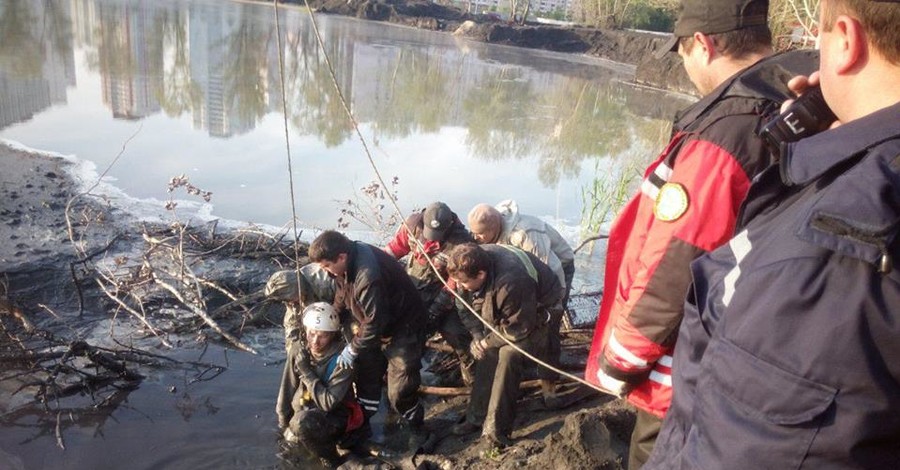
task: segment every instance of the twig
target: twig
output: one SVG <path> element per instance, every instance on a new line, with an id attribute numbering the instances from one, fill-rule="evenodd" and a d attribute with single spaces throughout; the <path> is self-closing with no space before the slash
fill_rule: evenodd
<path id="1" fill-rule="evenodd" d="M 173 345 L 160 335 L 160 334 L 146 318 L 138 312 L 126 304 L 113 293 L 109 291 L 99 279 L 95 279 L 95 281 L 102 291 L 111 299 L 128 312 L 141 321 L 161 342 L 164 345 L 169 348 L 173 348 Z"/>
<path id="2" fill-rule="evenodd" d="M 580 243 L 578 247 L 573 250 L 576 254 L 582 247 L 591 242 L 602 239 L 608 239 L 610 235 L 606 234 L 599 234 L 594 236 L 586 238 Z"/>
<path id="3" fill-rule="evenodd" d="M 55 433 L 57 444 L 62 450 L 66 450 L 62 436 L 60 427 L 61 421 L 61 413 L 59 410 L 57 413 L 56 420 Z"/>
<path id="4" fill-rule="evenodd" d="M 155 282 L 176 297 L 181 303 L 187 307 L 198 316 L 203 319 L 205 323 L 236 347 L 244 351 L 254 354 L 259 354 L 256 350 L 249 346 L 244 344 L 238 339 L 220 327 L 216 321 L 212 318 L 203 310 L 188 302 L 174 286 L 162 280 L 154 273 L 153 278 Z"/>

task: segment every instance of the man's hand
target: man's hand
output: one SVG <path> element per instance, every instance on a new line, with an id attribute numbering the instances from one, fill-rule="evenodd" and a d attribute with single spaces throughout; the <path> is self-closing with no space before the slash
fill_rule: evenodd
<path id="1" fill-rule="evenodd" d="M 473 357 L 477 360 L 481 360 L 484 356 L 486 348 L 485 339 L 476 339 L 471 342 L 470 347 L 470 352 Z"/>
<path id="2" fill-rule="evenodd" d="M 794 77 L 789 80 L 787 84 L 788 88 L 798 96 L 803 94 L 808 88 L 818 86 L 819 84 L 819 72 L 817 71 L 808 76 L 800 75 Z M 796 100 L 790 99 L 784 102 L 781 106 L 780 111 L 783 112 Z"/>
<path id="3" fill-rule="evenodd" d="M 340 354 L 337 359 L 336 366 L 336 370 L 340 371 L 344 369 L 352 369 L 354 362 L 358 355 L 358 354 L 353 348 L 350 344 L 347 344 Z"/>
<path id="4" fill-rule="evenodd" d="M 597 371 L 597 378 L 599 382 L 599 387 L 609 394 L 622 398 L 630 392 L 631 386 L 625 382 L 614 378 L 604 373 L 602 369 Z"/>
<path id="5" fill-rule="evenodd" d="M 305 348 L 300 347 L 296 349 L 295 366 L 300 375 L 305 378 L 310 376 L 310 378 L 315 377 L 315 372 L 311 365 L 310 361 L 309 356 Z"/>

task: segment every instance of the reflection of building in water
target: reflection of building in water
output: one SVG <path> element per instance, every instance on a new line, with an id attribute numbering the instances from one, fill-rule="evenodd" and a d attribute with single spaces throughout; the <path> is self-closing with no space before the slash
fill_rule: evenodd
<path id="1" fill-rule="evenodd" d="M 103 39 L 99 46 L 101 83 L 104 103 L 110 108 L 115 118 L 134 120 L 143 118 L 161 111 L 157 96 L 161 86 L 162 50 L 151 43 L 152 32 L 147 30 L 152 26 L 153 19 L 147 8 L 126 6 L 101 6 L 99 12 L 101 21 L 96 25 L 101 29 L 100 35 Z"/>
<path id="2" fill-rule="evenodd" d="M 193 121 L 195 129 L 206 128 L 211 136 L 226 137 L 246 133 L 255 127 L 255 121 L 246 117 L 248 113 L 241 113 L 233 96 L 226 92 L 226 62 L 232 52 L 228 47 L 228 36 L 236 34 L 241 25 L 242 18 L 236 4 L 191 4 L 188 28 L 190 40 L 190 64 L 192 81 L 197 84 L 205 100 L 202 108 L 193 110 Z"/>
<path id="3" fill-rule="evenodd" d="M 22 65 L 11 70 L 0 69 L 0 130 L 12 124 L 30 119 L 37 113 L 53 105 L 67 102 L 66 88 L 76 84 L 74 54 L 66 29 L 71 23 L 71 15 L 70 4 L 66 2 L 52 2 L 46 6 L 48 11 L 44 11 L 44 2 L 37 0 L 18 3 L 20 8 L 27 9 L 35 21 L 19 25 L 21 28 L 15 31 L 4 31 L 4 41 L 7 45 L 20 43 L 27 47 L 35 47 L 34 56 L 28 57 L 29 61 L 41 61 L 40 65 L 33 63 L 21 63 L 21 59 L 6 61 Z M 47 24 L 52 20 L 61 24 Z M 47 34 L 48 30 L 56 34 Z"/>

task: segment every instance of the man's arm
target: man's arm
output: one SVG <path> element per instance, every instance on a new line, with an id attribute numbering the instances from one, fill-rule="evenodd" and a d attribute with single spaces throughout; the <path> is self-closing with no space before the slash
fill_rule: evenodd
<path id="1" fill-rule="evenodd" d="M 367 284 L 357 287 L 352 299 L 355 311 L 354 315 L 359 323 L 359 329 L 352 341 L 352 347 L 357 353 L 363 349 L 380 347 L 380 338 L 385 335 L 384 328 L 389 314 L 387 306 L 385 287 L 380 279 Z"/>
<path id="2" fill-rule="evenodd" d="M 512 342 L 517 342 L 523 340 L 535 330 L 539 323 L 535 289 L 530 282 L 508 283 L 498 286 L 494 294 L 494 304 L 499 311 L 495 316 L 495 321 L 499 321 L 498 329 L 506 339 Z M 499 347 L 507 343 L 496 334 L 490 331 L 485 337 L 485 343 L 487 347 Z"/>
<path id="3" fill-rule="evenodd" d="M 682 318 L 684 300 L 690 281 L 690 262 L 701 254 L 722 244 L 731 237 L 739 207 L 748 190 L 750 181 L 736 159 L 725 150 L 708 141 L 692 140 L 682 147 L 667 183 L 668 188 L 657 193 L 642 188 L 642 197 L 656 196 L 655 201 L 643 203 L 644 211 L 656 206 L 658 215 L 653 217 L 639 253 L 624 262 L 619 274 L 631 282 L 620 286 L 612 307 L 616 321 L 601 356 L 599 378 L 607 377 L 629 384 L 637 384 L 645 379 L 656 362 L 669 351 Z M 687 203 L 683 213 L 671 208 L 682 196 Z"/>
<path id="4" fill-rule="evenodd" d="M 421 212 L 408 216 L 404 223 L 399 226 L 394 236 L 384 249 L 384 251 L 391 255 L 396 259 L 399 259 L 411 252 L 411 246 L 409 236 L 409 231 L 414 230 L 422 218 Z"/>

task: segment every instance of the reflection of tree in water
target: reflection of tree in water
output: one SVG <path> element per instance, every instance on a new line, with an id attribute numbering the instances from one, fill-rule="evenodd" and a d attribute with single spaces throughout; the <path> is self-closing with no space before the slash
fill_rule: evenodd
<path id="1" fill-rule="evenodd" d="M 186 112 L 202 108 L 202 93 L 198 84 L 192 81 L 191 74 L 186 11 L 181 9 L 173 11 L 164 11 L 157 17 L 163 50 L 169 51 L 170 60 L 162 70 L 161 89 L 158 93 L 159 101 L 162 109 L 171 117 L 176 117 Z"/>
<path id="2" fill-rule="evenodd" d="M 290 122 L 302 134 L 318 135 L 328 147 L 340 145 L 349 137 L 352 128 L 334 85 L 323 53 L 316 43 L 314 33 L 311 28 L 300 28 L 285 40 L 285 91 Z M 325 45 L 328 49 L 327 54 L 333 59 L 340 56 L 342 42 L 334 41 Z"/>
<path id="3" fill-rule="evenodd" d="M 389 91 L 385 99 L 391 104 L 373 115 L 376 136 L 382 136 L 390 138 L 404 138 L 415 132 L 438 132 L 447 122 L 449 108 L 453 106 L 452 84 L 459 83 L 450 76 L 447 64 L 440 55 L 433 52 L 419 49 L 403 48 L 399 52 L 393 67 L 383 67 L 376 70 L 375 82 L 389 84 Z"/>
<path id="4" fill-rule="evenodd" d="M 497 74 L 484 76 L 478 86 L 473 87 L 471 92 L 463 98 L 463 107 L 464 121 L 468 130 L 466 141 L 472 155 L 483 160 L 496 161 L 512 158 L 518 159 L 531 155 L 539 135 L 533 110 L 539 107 L 537 103 L 540 98 L 531 83 L 523 78 L 523 69 L 503 67 Z"/>
<path id="5" fill-rule="evenodd" d="M 551 113 L 547 122 L 553 125 L 552 129 L 544 129 L 541 134 L 546 137 L 539 151 L 539 178 L 545 186 L 554 186 L 562 176 L 574 177 L 578 175 L 583 159 L 607 155 L 617 155 L 629 146 L 631 133 L 625 120 L 630 118 L 623 105 L 615 102 L 611 97 L 610 86 L 573 78 L 569 78 L 560 86 L 542 96 L 543 104 L 540 109 L 547 109 Z"/>
<path id="6" fill-rule="evenodd" d="M 0 29 L 3 33 L 3 39 L 0 43 L 0 68 L 18 78 L 36 78 L 40 77 L 45 57 L 44 43 L 40 38 L 40 34 L 48 32 L 46 22 L 43 28 L 34 26 L 40 24 L 36 13 L 31 8 L 32 2 L 24 0 L 9 0 L 0 4 Z M 21 59 L 28 56 L 29 60 Z"/>
<path id="7" fill-rule="evenodd" d="M 562 176 L 577 176 L 583 159 L 619 153 L 629 145 L 630 132 L 626 123 L 627 115 L 624 106 L 610 99 L 610 86 L 577 78 L 566 78 L 540 94 L 523 76 L 519 69 L 502 69 L 497 75 L 485 77 L 481 85 L 465 98 L 464 107 L 468 129 L 467 143 L 476 158 L 493 161 L 511 158 L 519 159 L 535 155 L 539 158 L 539 179 L 547 186 L 554 186 Z"/>
<path id="8" fill-rule="evenodd" d="M 252 10 L 258 7 L 251 5 L 241 5 L 239 26 L 226 36 L 223 42 L 226 48 L 224 68 L 225 88 L 225 98 L 232 101 L 229 109 L 236 111 L 236 122 L 250 124 L 256 122 L 264 116 L 267 110 L 267 90 L 264 73 L 268 64 L 266 52 L 268 42 L 272 37 L 273 31 L 268 26 L 264 28 L 253 17 Z"/>

